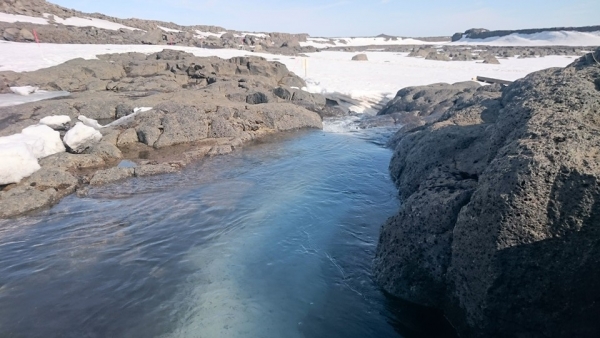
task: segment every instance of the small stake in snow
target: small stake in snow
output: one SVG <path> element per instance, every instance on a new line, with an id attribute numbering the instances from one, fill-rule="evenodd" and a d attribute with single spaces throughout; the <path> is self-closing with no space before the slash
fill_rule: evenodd
<path id="1" fill-rule="evenodd" d="M 33 32 L 36 43 L 39 45 L 40 43 L 36 30 L 34 28 Z"/>

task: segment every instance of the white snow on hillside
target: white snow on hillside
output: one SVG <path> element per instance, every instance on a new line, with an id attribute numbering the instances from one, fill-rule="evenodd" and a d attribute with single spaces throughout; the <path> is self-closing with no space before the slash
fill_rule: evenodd
<path id="1" fill-rule="evenodd" d="M 17 22 L 31 23 L 38 24 L 48 24 L 48 20 L 44 18 L 34 17 L 22 15 L 18 15 L 5 13 L 0 13 L 0 22 L 14 23 Z"/>
<path id="2" fill-rule="evenodd" d="M 177 33 L 183 32 L 181 30 L 173 29 L 160 26 L 156 26 L 160 29 L 166 32 Z"/>
<path id="3" fill-rule="evenodd" d="M 501 37 L 494 37 L 483 39 L 472 39 L 464 38 L 458 41 L 451 43 L 455 45 L 478 45 L 501 46 L 600 46 L 600 32 L 588 32 L 561 31 L 551 32 L 547 31 L 533 34 L 513 34 Z"/>
<path id="4" fill-rule="evenodd" d="M 394 39 L 381 37 L 369 37 L 347 38 L 313 38 L 309 37 L 306 42 L 300 42 L 300 46 L 312 46 L 317 48 L 338 47 L 354 47 L 374 45 L 381 46 L 408 45 L 440 45 L 448 42 L 429 42 L 408 38 L 398 38 Z"/>
<path id="5" fill-rule="evenodd" d="M 220 38 L 222 35 L 226 33 L 226 32 L 215 33 L 209 32 L 205 32 L 198 30 L 196 30 L 196 37 L 206 38 L 210 36 L 216 37 Z"/>
<path id="6" fill-rule="evenodd" d="M 55 23 L 71 26 L 84 27 L 95 27 L 110 30 L 118 30 L 122 28 L 132 30 L 136 30 L 138 29 L 105 20 L 86 17 L 87 18 L 73 17 L 64 19 L 53 15 Z M 0 13 L 0 22 L 9 22 L 7 23 L 21 22 L 46 25 L 51 23 L 50 19 L 52 15 L 45 13 L 43 17 L 34 17 L 22 15 L 17 15 L 4 13 Z"/>

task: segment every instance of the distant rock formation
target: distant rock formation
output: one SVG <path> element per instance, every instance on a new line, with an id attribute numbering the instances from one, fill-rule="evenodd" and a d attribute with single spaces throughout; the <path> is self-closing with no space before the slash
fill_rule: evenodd
<path id="1" fill-rule="evenodd" d="M 547 28 L 533 29 L 511 30 L 501 30 L 491 31 L 483 28 L 477 29 L 470 29 L 462 33 L 456 33 L 451 37 L 452 42 L 458 41 L 463 38 L 474 39 L 484 39 L 494 37 L 499 37 L 506 36 L 512 34 L 532 34 L 544 32 L 564 31 L 587 32 L 596 32 L 600 31 L 600 24 L 595 26 L 575 27 L 559 27 Z"/>
<path id="2" fill-rule="evenodd" d="M 391 175 L 398 188 L 402 203 L 399 213 L 389 219 L 382 229 L 375 264 L 376 279 L 387 292 L 412 302 L 441 309 L 463 337 L 600 337 L 600 288 L 600 121 L 600 53 L 598 49 L 563 69 L 548 69 L 534 73 L 503 88 L 498 85 L 471 87 L 463 85 L 435 85 L 401 90 L 382 113 L 411 116 L 419 122 L 405 125 L 392 140 L 395 150 L 390 166 Z"/>

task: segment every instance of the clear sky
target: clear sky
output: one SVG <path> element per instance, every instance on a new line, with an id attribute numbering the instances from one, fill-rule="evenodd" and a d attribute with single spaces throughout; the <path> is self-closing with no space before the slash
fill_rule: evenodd
<path id="1" fill-rule="evenodd" d="M 312 36 L 374 36 L 382 33 L 400 36 L 429 36 L 450 35 L 470 28 L 507 29 L 538 28 L 562 26 L 579 26 L 600 25 L 600 0 L 481 0 L 477 1 L 455 0 L 293 0 L 100 0 L 50 0 L 49 2 L 86 12 L 97 12 L 123 18 L 153 19 L 173 22 L 183 25 L 217 25 L 228 29 L 271 32 L 308 33 Z"/>

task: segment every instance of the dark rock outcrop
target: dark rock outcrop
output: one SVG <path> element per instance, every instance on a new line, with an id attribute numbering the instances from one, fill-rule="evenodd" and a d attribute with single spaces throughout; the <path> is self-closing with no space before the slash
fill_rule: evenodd
<path id="1" fill-rule="evenodd" d="M 396 148 L 389 168 L 403 201 L 400 211 L 383 226 L 375 265 L 376 278 L 386 291 L 409 301 L 442 309 L 463 337 L 597 337 L 600 333 L 599 313 L 600 253 L 600 88 L 600 66 L 590 54 L 563 69 L 549 69 L 534 73 L 504 88 L 495 85 L 480 88 L 459 99 L 438 118 L 422 126 L 402 128 L 394 138 Z M 595 53 L 600 60 L 600 48 Z"/>
<path id="2" fill-rule="evenodd" d="M 368 61 L 368 58 L 366 54 L 358 54 L 352 57 L 353 62 L 354 61 Z"/>
<path id="3" fill-rule="evenodd" d="M 47 89 L 59 89 L 73 91 L 69 97 L 0 108 L 0 114 L 15 118 L 0 127 L 0 136 L 11 135 L 49 115 L 67 115 L 73 120 L 81 119 L 95 127 L 91 128 L 78 123 L 80 127 L 88 128 L 95 132 L 93 142 L 81 144 L 70 151 L 84 154 L 57 154 L 42 159 L 40 173 L 48 174 L 33 182 L 26 180 L 10 186 L 0 186 L 0 217 L 9 217 L 54 204 L 65 195 L 88 184 L 97 185 L 113 182 L 132 176 L 144 176 L 177 171 L 189 162 L 203 157 L 229 153 L 249 142 L 273 133 L 303 128 L 322 128 L 322 120 L 318 113 L 327 103 L 323 96 L 283 86 L 279 83 L 305 83 L 280 63 L 267 61 L 258 57 L 239 57 L 227 60 L 214 57 L 201 58 L 179 51 L 166 50 L 148 56 L 137 53 L 101 55 L 98 60 L 74 60 L 55 67 L 27 73 L 0 72 L 0 78 L 10 86 L 32 84 Z M 135 169 L 113 168 L 122 158 L 139 165 Z M 89 84 L 95 82 L 108 83 L 103 90 L 89 90 Z M 105 119 L 112 122 L 108 128 L 86 118 Z M 287 88 L 290 96 L 280 97 L 275 94 L 277 88 Z M 76 178 L 67 182 L 67 174 Z M 66 182 L 48 184 L 59 179 Z M 62 176 L 55 172 L 65 172 Z"/>

